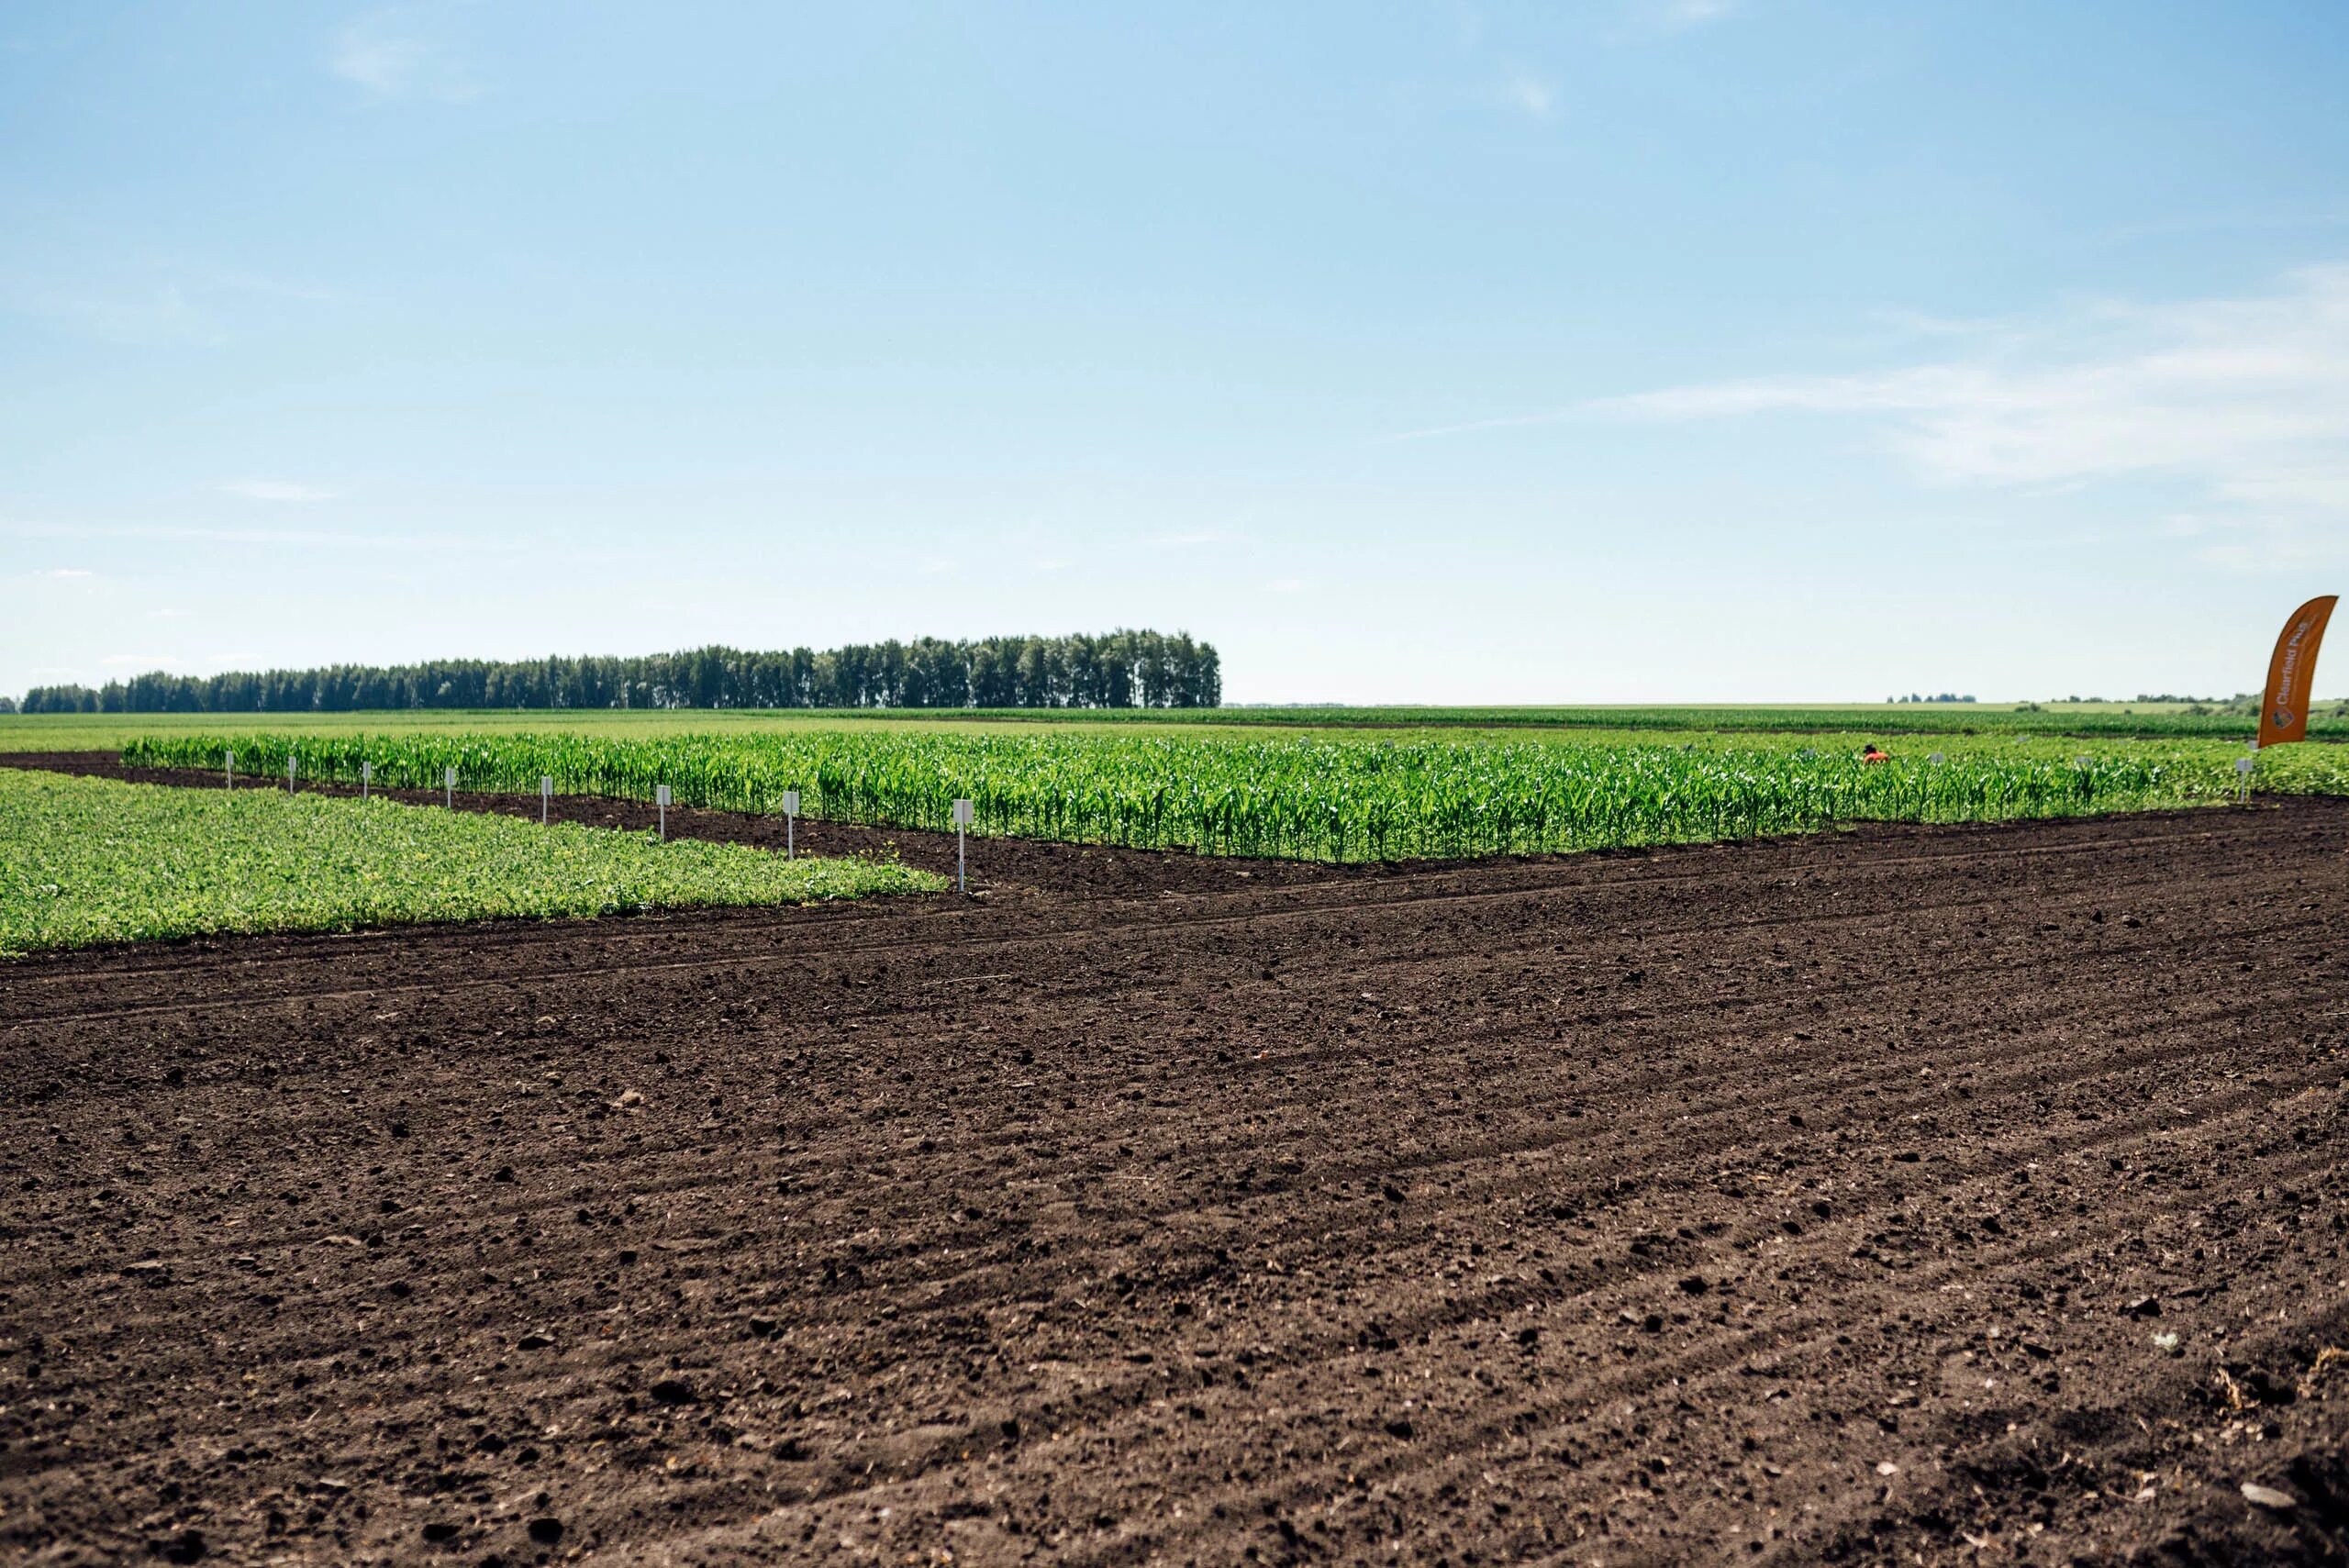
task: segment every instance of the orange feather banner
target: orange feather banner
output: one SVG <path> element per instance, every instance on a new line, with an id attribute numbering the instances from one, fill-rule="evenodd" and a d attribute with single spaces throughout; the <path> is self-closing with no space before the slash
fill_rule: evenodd
<path id="1" fill-rule="evenodd" d="M 2308 601 L 2288 618 L 2276 644 L 2264 695 L 2256 745 L 2261 747 L 2305 740 L 2318 651 L 2337 595 L 2322 595 Z"/>

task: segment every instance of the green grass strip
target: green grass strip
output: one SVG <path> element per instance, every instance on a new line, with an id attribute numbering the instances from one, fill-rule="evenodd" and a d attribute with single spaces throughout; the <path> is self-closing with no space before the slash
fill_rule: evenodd
<path id="1" fill-rule="evenodd" d="M 98 942 L 225 932 L 331 930 L 415 922 L 516 917 L 584 917 L 668 907 L 784 904 L 943 888 L 943 879 L 898 864 L 844 859 L 785 858 L 748 847 L 562 825 L 547 827 L 515 817 L 316 795 L 176 789 L 0 767 L 0 957 Z"/>

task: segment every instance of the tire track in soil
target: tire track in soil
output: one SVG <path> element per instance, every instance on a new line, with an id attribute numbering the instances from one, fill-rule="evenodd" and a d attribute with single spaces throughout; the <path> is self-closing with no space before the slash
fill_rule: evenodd
<path id="1" fill-rule="evenodd" d="M 1441 1321 L 1453 1323 L 1491 1316 L 1494 1311 L 1515 1309 L 1546 1294 L 1540 1286 L 1531 1286 L 1525 1290 L 1499 1293 L 1493 1297 L 1502 1305 L 1490 1310 L 1481 1308 L 1464 1315 L 1449 1308 L 1440 1315 Z M 2095 1143 L 2111 1142 L 2143 1129 L 2138 1126 L 2100 1130 L 2093 1136 Z M 1405 1337 L 1424 1331 L 1437 1318 L 1425 1321 L 1412 1320 L 1402 1324 L 1397 1331 Z M 2251 1096 L 2243 1095 L 2229 1107 L 2230 1113 L 2250 1106 Z M 1665 1262 L 1650 1266 L 1644 1273 L 1673 1266 Z M 1859 1221 L 1847 1221 L 1839 1229 L 1849 1229 Z M 1091 1403 L 1099 1407 L 1105 1403 L 1097 1398 Z M 1326 1350 L 1343 1349 L 1342 1345 L 1334 1344 Z M 1124 1401 L 1109 1400 L 1106 1405 L 1114 1406 Z M 1390 1318 L 1390 1329 L 1397 1328 Z M 2176 1127 L 2164 1131 L 2176 1131 Z"/>
<path id="2" fill-rule="evenodd" d="M 1896 840 L 1768 847 L 1771 867 L 1607 862 L 1605 889 L 1561 882 L 1575 863 L 1447 870 L 1408 903 L 1380 885 L 1258 890 L 1200 922 L 1194 900 L 1032 898 L 985 915 L 1030 928 L 978 955 L 918 912 L 902 948 L 799 954 L 793 980 L 837 979 L 820 1007 L 781 1003 L 750 929 L 681 917 L 664 931 L 696 968 L 601 974 L 604 925 L 533 934 L 528 960 L 465 988 L 416 975 L 394 1021 L 351 971 L 417 973 L 400 932 L 355 955 L 282 941 L 287 995 L 194 1012 L 37 1020 L 0 994 L 0 1087 L 43 1079 L 55 1093 L 1 1101 L 0 1187 L 0 1545 L 48 1561 L 102 1560 L 200 1529 L 214 1552 L 293 1559 L 704 1561 L 1135 1559 L 1375 1561 L 1603 1551 L 1609 1562 L 1968 1556 L 1961 1527 L 2031 1561 L 2147 1551 L 2174 1538 L 2320 1561 L 2321 1529 L 2228 1509 L 2233 1478 L 2343 1445 L 2337 1399 L 2212 1410 L 2209 1371 L 2297 1376 L 2340 1319 L 2341 969 L 2288 958 L 2337 948 L 2349 818 L 2287 803 L 2214 837 L 2194 819 L 2051 857 L 2077 823 L 1992 835 L 1940 867 Z M 2092 1508 L 2046 1485 L 2158 1459 L 2179 1472 L 2152 1500 Z M 1941 1385 L 1958 1354 L 2027 1373 L 1990 1412 Z M 1620 1371 L 1631 1307 L 1663 1308 L 1675 1359 Z M 95 1002 L 183 980 L 109 972 L 139 951 L 72 960 Z M 1905 1476 L 1983 1473 L 1986 1495 L 1876 1480 L 1866 1464 L 1897 1441 Z M 2229 1288 L 2121 1320 L 2115 1302 L 2217 1273 Z M 1726 1286 L 1682 1300 L 1674 1277 L 1734 1271 L 1747 1312 L 1714 1325 Z M 1407 1385 L 1440 1392 L 1404 1440 L 1384 1431 Z M 2046 1391 L 2012 1342 L 2028 1332 L 2063 1375 Z M 1756 1380 L 1739 1369 L 1756 1356 L 1833 1359 Z M 1596 993 L 1628 964 L 1647 969 L 1636 1001 Z M 521 1529 L 541 1506 L 567 1526 L 553 1548 Z M 154 1286 L 117 1272 L 145 1252 L 171 1261 Z M 2188 1337 L 2180 1362 L 2146 1348 L 2164 1324 Z M 462 933 L 439 932 L 426 963 L 462 959 Z M 648 1392 L 668 1372 L 695 1385 L 674 1407 Z M 1905 1389 L 1898 1438 L 1874 1421 Z"/>
<path id="3" fill-rule="evenodd" d="M 1649 1021 L 1690 1010 L 1681 1006 L 1647 1008 L 1636 1016 L 1582 1014 L 1564 1021 L 1585 1025 Z M 1452 1030 L 1445 1033 L 1442 1043 L 1452 1051 L 1474 1042 L 1504 1041 L 1511 1038 L 1512 1030 L 1495 1029 L 1464 1032 Z M 1686 1085 L 1747 1074 L 1751 1064 L 1741 1063 L 1695 1074 L 1675 1071 L 1672 1080 Z M 1638 1095 L 1663 1086 L 1666 1077 L 1663 1070 L 1651 1070 L 1640 1076 L 1615 1085 L 1614 1093 Z M 1995 963 L 1944 970 L 1958 978 L 1971 978 L 1996 972 Z M 1063 1001 L 1097 995 L 1099 988 L 1078 990 L 1063 985 L 1053 993 Z M 1767 1006 L 1762 1001 L 1743 1000 L 1713 1006 L 1720 1009 Z M 683 1151 L 678 1149 L 646 1151 L 648 1157 L 673 1160 Z M 1468 1151 L 1468 1158 L 1507 1151 L 1503 1145 Z M 1995 1022 L 1977 1021 L 1976 1029 L 1998 1028 L 2010 1029 L 2016 1026 L 2003 1019 Z M 2148 944 L 2119 951 L 2143 957 L 2154 951 Z M 1963 1057 L 1976 1048 L 1962 1046 L 1944 1049 L 1946 1053 Z M 2214 944 L 2231 933 L 2211 929 L 2207 940 Z M 1114 1081 L 1125 1069 L 1112 1066 L 1102 1074 Z M 1363 977 L 1358 972 L 1348 973 L 1345 983 L 1350 987 Z M 2222 950 L 2214 949 L 2208 955 L 2212 961 L 2230 956 Z M 1984 1055 L 1977 1065 L 2001 1059 L 1994 1055 Z M 1910 1057 L 1930 1066 L 1932 1058 Z M 1832 994 L 1844 994 L 1850 987 L 1833 987 Z M 1276 1192 L 1281 1184 L 1275 1179 L 1267 1188 Z M 1824 988 L 1814 984 L 1810 989 L 1815 995 Z M 2256 999 L 2251 1006 L 2265 1006 L 2266 999 Z"/>

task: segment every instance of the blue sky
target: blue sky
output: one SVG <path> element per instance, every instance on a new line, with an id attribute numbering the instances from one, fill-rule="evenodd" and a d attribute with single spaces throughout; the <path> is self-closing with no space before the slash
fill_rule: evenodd
<path id="1" fill-rule="evenodd" d="M 1815 5 L 1794 0 L 1598 0 L 1581 6 L 117 6 L 79 0 L 0 11 L 0 686 L 173 670 L 1159 626 L 1216 641 L 1233 701 L 1867 700 L 1922 687 L 2010 696 L 2251 688 L 2287 611 L 2349 579 L 2349 12 L 2334 5 Z"/>

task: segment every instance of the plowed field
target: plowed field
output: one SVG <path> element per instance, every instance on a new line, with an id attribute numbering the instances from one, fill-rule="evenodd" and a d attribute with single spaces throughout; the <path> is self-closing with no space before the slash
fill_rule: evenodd
<path id="1" fill-rule="evenodd" d="M 1907 829 L 1573 860 L 1347 873 L 1015 845 L 974 846 L 981 899 L 178 944 L 44 957 L 0 968 L 0 1559 L 38 1562 L 1595 1562 L 2343 1561 L 2348 1513 L 2349 1306 L 2349 803 L 2311 797 L 2232 810 L 1961 830 Z M 898 834 L 907 858 L 934 864 L 941 844 Z"/>

